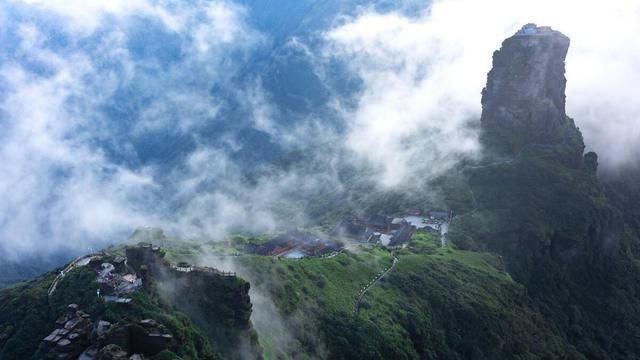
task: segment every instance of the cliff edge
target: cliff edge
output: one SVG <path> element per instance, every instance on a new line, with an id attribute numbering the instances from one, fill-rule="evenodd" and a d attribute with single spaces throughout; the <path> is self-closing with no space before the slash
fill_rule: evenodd
<path id="1" fill-rule="evenodd" d="M 533 24 L 527 24 L 513 36 L 504 40 L 500 49 L 494 52 L 492 69 L 488 74 L 486 87 L 482 90 L 482 112 L 481 121 L 483 141 L 490 150 L 500 153 L 516 155 L 523 147 L 531 144 L 546 145 L 575 144 L 578 139 L 578 145 L 582 145 L 582 139 L 572 120 L 566 115 L 565 106 L 565 61 L 571 40 L 563 34 L 548 27 L 540 27 Z M 577 150 L 582 153 L 584 146 L 578 146 Z"/>

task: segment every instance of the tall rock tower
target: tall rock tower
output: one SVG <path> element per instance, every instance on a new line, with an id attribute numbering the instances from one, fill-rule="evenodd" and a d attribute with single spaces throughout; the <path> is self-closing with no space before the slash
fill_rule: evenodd
<path id="1" fill-rule="evenodd" d="M 565 61 L 570 41 L 568 37 L 548 27 L 539 27 L 534 24 L 527 24 L 513 36 L 504 41 L 500 50 L 496 51 L 493 56 L 493 67 L 488 76 L 486 88 L 482 91 L 482 114 L 481 121 L 484 144 L 492 150 L 501 153 L 514 154 L 529 144 L 552 145 L 582 143 L 581 137 L 572 120 L 567 117 L 565 110 Z"/>
<path id="2" fill-rule="evenodd" d="M 622 228 L 609 207 L 597 176 L 597 156 L 593 152 L 583 156 L 584 145 L 580 131 L 565 113 L 565 60 L 569 47 L 569 38 L 550 28 L 527 24 L 513 36 L 504 41 L 500 50 L 493 54 L 493 66 L 482 94 L 483 111 L 481 119 L 482 141 L 488 158 L 495 157 L 507 158 L 511 161 L 486 161 L 490 165 L 477 167 L 468 172 L 475 205 L 474 217 L 488 220 L 481 229 L 472 221 L 459 226 L 469 226 L 459 233 L 472 235 L 461 239 L 461 244 L 470 239 L 505 256 L 511 271 L 525 279 L 532 278 L 533 264 L 540 259 L 562 263 L 600 253 L 614 253 L 619 245 L 618 229 Z M 456 241 L 454 232 L 451 241 Z"/>

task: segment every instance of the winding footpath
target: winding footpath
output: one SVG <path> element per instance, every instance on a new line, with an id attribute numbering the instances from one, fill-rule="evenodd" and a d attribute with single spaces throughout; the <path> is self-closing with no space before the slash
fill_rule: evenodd
<path id="1" fill-rule="evenodd" d="M 534 147 L 548 148 L 553 146 L 542 144 L 528 144 L 523 146 L 513 158 L 489 163 L 484 165 L 474 165 L 476 166 L 468 165 L 463 167 L 458 171 L 461 173 L 468 169 L 472 170 L 507 165 L 512 165 L 516 160 L 520 158 L 526 149 Z M 391 266 L 380 273 L 365 287 L 359 292 L 354 303 L 353 315 L 357 316 L 362 301 L 367 292 L 390 271 L 394 268 L 399 260 L 399 259 L 394 253 L 393 257 L 393 261 Z M 470 215 L 478 210 L 478 204 L 474 193 L 471 187 L 469 186 L 470 193 L 473 204 L 473 210 L 461 215 L 457 215 L 454 217 Z M 446 247 L 447 243 L 445 234 L 448 232 L 448 223 L 445 229 L 441 229 L 441 234 L 440 241 L 442 247 Z"/>
<path id="2" fill-rule="evenodd" d="M 441 247 L 443 247 L 443 248 L 447 246 L 446 234 L 448 233 L 449 223 L 447 222 L 448 223 L 443 223 L 441 226 L 440 233 L 440 237 Z"/>
<path id="3" fill-rule="evenodd" d="M 399 259 L 396 255 L 393 255 L 393 261 L 390 267 L 389 267 L 382 272 L 377 275 L 366 287 L 362 289 L 356 297 L 354 304 L 353 315 L 357 316 L 359 309 L 361 303 L 368 290 L 375 285 L 388 273 L 395 267 Z"/>
<path id="4" fill-rule="evenodd" d="M 53 282 L 48 291 L 49 298 L 55 291 L 59 282 L 65 275 L 67 273 L 72 270 L 76 267 L 80 267 L 85 266 L 95 257 L 91 255 L 84 255 L 79 257 L 74 260 L 57 275 Z"/>

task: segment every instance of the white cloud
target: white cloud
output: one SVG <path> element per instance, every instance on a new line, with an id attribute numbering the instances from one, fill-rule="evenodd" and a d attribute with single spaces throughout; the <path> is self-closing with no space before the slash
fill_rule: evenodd
<path id="1" fill-rule="evenodd" d="M 29 73 L 19 66 L 5 66 L 0 69 L 0 80 L 11 88 L 11 93 L 0 103 L 0 107 L 4 113 L 3 124 L 5 131 L 0 149 L 0 160 L 3 176 L 0 180 L 0 228 L 1 250 L 10 254 L 19 254 L 24 251 L 41 250 L 44 243 L 51 249 L 60 248 L 79 248 L 81 244 L 102 239 L 148 222 L 142 209 L 129 200 L 141 197 L 147 187 L 153 187 L 153 182 L 147 175 L 130 171 L 109 163 L 100 152 L 90 147 L 81 136 L 73 135 L 80 128 L 88 125 L 85 119 L 66 107 L 67 100 L 84 92 L 79 79 L 93 70 L 85 58 L 72 56 L 66 61 L 55 57 L 56 72 L 53 76 L 46 78 Z M 81 116 L 92 115 L 84 112 Z"/>
<path id="2" fill-rule="evenodd" d="M 187 133 L 195 128 L 215 119 L 219 110 L 219 106 L 214 98 L 206 91 L 202 91 L 187 89 L 180 91 L 170 91 L 165 93 L 154 99 L 152 103 L 146 107 L 141 113 L 134 130 L 136 134 L 151 132 L 165 132 L 172 129 L 182 133 Z"/>
<path id="3" fill-rule="evenodd" d="M 210 209 L 198 208 L 199 204 L 210 205 L 209 198 L 217 205 L 224 195 L 206 195 L 196 201 L 188 197 L 206 189 L 205 182 L 214 180 L 220 174 L 219 163 L 204 163 L 214 155 L 195 152 L 188 163 L 190 177 L 179 183 L 186 188 L 166 195 L 159 189 L 166 175 L 153 168 L 128 165 L 128 158 L 122 164 L 108 155 L 102 143 L 107 142 L 118 151 L 131 151 L 131 143 L 121 130 L 130 124 L 107 113 L 106 106 L 113 106 L 113 98 L 123 89 L 130 91 L 129 103 L 115 106 L 138 106 L 139 113 L 131 112 L 131 127 L 137 137 L 143 132 L 152 137 L 159 127 L 185 134 L 218 117 L 219 101 L 210 93 L 213 85 L 227 86 L 227 78 L 234 76 L 235 67 L 226 59 L 232 52 L 248 52 L 260 39 L 260 35 L 244 24 L 244 10 L 228 1 L 199 1 L 195 3 L 135 1 L 15 1 L 0 6 L 3 21 L 6 7 L 20 7 L 17 18 L 6 18 L 18 43 L 9 57 L 0 64 L 0 174 L 0 253 L 16 256 L 29 252 L 64 248 L 82 252 L 88 246 L 119 240 L 134 227 L 166 224 L 171 227 L 196 219 L 177 219 L 168 217 L 167 208 L 174 201 L 186 201 L 188 207 L 185 213 L 197 214 L 206 220 Z M 175 62 L 163 66 L 158 58 L 141 58 L 130 54 L 128 42 L 134 18 L 157 19 L 179 39 L 181 55 Z M 63 42 L 49 37 L 51 22 L 61 24 Z M 225 201 L 225 210 L 216 216 L 233 214 L 233 202 Z M 199 171 L 206 171 L 202 179 Z"/>
<path id="4" fill-rule="evenodd" d="M 256 183 L 247 182 L 240 167 L 220 149 L 201 146 L 187 158 L 183 167 L 178 168 L 170 175 L 175 191 L 175 200 L 183 204 L 171 219 L 167 219 L 164 225 L 169 230 L 187 237 L 220 240 L 232 231 L 274 232 L 281 224 L 282 214 L 287 214 L 288 226 L 303 225 L 307 219 L 302 211 L 291 203 L 288 194 L 294 192 L 299 195 L 315 190 L 322 181 L 317 179 L 307 178 L 293 171 L 285 173 L 278 173 L 258 178 Z"/>
<path id="5" fill-rule="evenodd" d="M 387 187 L 408 184 L 419 178 L 423 180 L 431 179 L 451 167 L 461 156 L 474 154 L 478 149 L 475 133 L 467 129 L 467 123 L 476 113 L 479 89 L 472 86 L 466 86 L 468 81 L 482 78 L 487 61 L 479 61 L 474 52 L 475 48 L 465 48 L 465 43 L 453 41 L 447 42 L 442 38 L 455 36 L 455 24 L 432 24 L 428 15 L 416 21 L 397 14 L 366 13 L 346 24 L 326 34 L 332 54 L 347 59 L 348 64 L 364 81 L 364 89 L 359 98 L 357 109 L 350 114 L 351 122 L 347 142 L 348 147 L 366 158 L 380 170 L 380 184 Z"/>
<path id="6" fill-rule="evenodd" d="M 161 225 L 187 235 L 213 237 L 239 226 L 256 230 L 273 230 L 284 213 L 292 225 L 306 222 L 302 204 L 289 202 L 324 188 L 341 189 L 332 160 L 318 172 L 300 169 L 259 178 L 253 185 L 243 179 L 241 166 L 222 149 L 246 150 L 244 141 L 226 133 L 217 145 L 198 136 L 198 130 L 217 121 L 224 121 L 224 102 L 213 89 L 223 89 L 247 118 L 235 118 L 271 135 L 273 140 L 294 147 L 334 136 L 317 113 L 282 123 L 286 109 L 278 108 L 258 78 L 241 78 L 242 61 L 267 40 L 247 24 L 248 11 L 230 1 L 58 1 L 14 1 L 0 5 L 1 37 L 10 31 L 21 42 L 6 56 L 0 65 L 0 248 L 16 253 L 32 250 L 46 242 L 52 247 L 72 246 L 113 239 L 117 234 L 139 225 Z M 568 110 L 585 132 L 587 142 L 609 162 L 632 159 L 637 152 L 640 134 L 636 123 L 640 110 L 634 95 L 640 82 L 638 48 L 640 5 L 633 1 L 615 1 L 604 6 L 596 1 L 579 2 L 581 12 L 575 12 L 576 2 L 444 0 L 414 17 L 366 10 L 322 34 L 327 43 L 323 54 L 314 54 L 315 48 L 296 38 L 287 43 L 306 57 L 322 81 L 333 75 L 320 66 L 327 56 L 342 59 L 364 82 L 354 110 L 336 98 L 327 105 L 330 112 L 347 120 L 346 145 L 377 168 L 381 186 L 403 186 L 417 179 L 430 179 L 454 165 L 459 157 L 477 154 L 476 134 L 466 128 L 467 121 L 480 117 L 480 93 L 490 67 L 492 52 L 521 25 L 531 21 L 552 26 L 573 38 L 568 61 Z M 192 135 L 197 148 L 184 162 L 165 169 L 130 167 L 111 158 L 101 141 L 137 158 L 127 134 L 142 138 L 170 129 L 182 136 Z M 134 24 L 141 19 L 156 21 L 178 44 L 168 61 L 161 55 L 136 57 L 128 47 Z M 115 105 L 128 119 L 114 119 L 105 110 L 122 91 L 128 99 Z M 64 40 L 51 39 L 46 31 L 58 21 Z M 10 19 L 6 7 L 20 7 L 19 19 Z"/>
<path id="7" fill-rule="evenodd" d="M 244 36 L 246 29 L 242 26 L 243 22 L 244 13 L 243 9 L 231 3 L 223 2 L 211 2 L 205 9 L 206 17 L 206 21 L 200 22 L 194 29 L 193 34 L 195 49 L 201 53 L 207 53 L 217 45 L 231 43 Z"/>
<path id="8" fill-rule="evenodd" d="M 182 25 L 179 16 L 172 15 L 172 11 L 160 5 L 148 0 L 94 0 L 90 1 L 78 0 L 10 0 L 14 3 L 23 3 L 33 8 L 48 12 L 60 16 L 65 19 L 64 26 L 71 31 L 84 34 L 89 34 L 93 32 L 103 24 L 103 22 L 129 16 L 147 16 L 157 18 L 168 28 L 175 31 L 179 30 Z"/>
<path id="9" fill-rule="evenodd" d="M 573 40 L 567 62 L 567 110 L 583 130 L 589 146 L 599 152 L 607 165 L 633 161 L 640 148 L 640 130 L 637 122 L 640 117 L 640 103 L 633 98 L 639 88 L 640 32 L 640 2 L 621 0 L 604 3 L 600 1 L 509 1 L 439 0 L 414 19 L 396 13 L 382 13 L 366 10 L 325 34 L 332 55 L 343 58 L 364 81 L 364 89 L 352 120 L 348 146 L 380 168 L 382 185 L 395 185 L 414 176 L 429 177 L 450 166 L 457 155 L 473 153 L 477 148 L 473 135 L 463 130 L 464 120 L 480 117 L 480 91 L 484 86 L 493 51 L 499 48 L 501 40 L 510 36 L 522 25 L 529 22 L 552 26 L 568 35 Z"/>

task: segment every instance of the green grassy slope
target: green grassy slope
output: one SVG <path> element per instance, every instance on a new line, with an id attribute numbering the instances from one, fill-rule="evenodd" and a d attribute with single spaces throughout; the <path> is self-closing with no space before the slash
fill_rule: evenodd
<path id="1" fill-rule="evenodd" d="M 458 250 L 454 247 L 440 248 L 438 239 L 428 235 L 416 235 L 408 249 L 398 251 L 398 264 L 387 276 L 366 295 L 357 318 L 326 319 L 324 334 L 337 357 L 348 358 L 391 358 L 400 359 L 423 358 L 431 359 L 454 358 L 536 358 L 570 356 L 576 352 L 550 329 L 546 328 L 540 316 L 528 306 L 525 289 L 514 281 L 502 270 L 499 259 L 488 254 Z"/>
<path id="2" fill-rule="evenodd" d="M 253 288 L 266 289 L 284 322 L 296 339 L 297 347 L 293 349 L 281 348 L 277 340 L 279 334 L 260 333 L 260 342 L 267 358 L 321 357 L 340 358 L 389 358 L 400 359 L 423 358 L 516 358 L 579 357 L 574 348 L 546 323 L 538 311 L 529 305 L 526 289 L 517 283 L 504 271 L 501 259 L 487 253 L 459 250 L 453 245 L 441 249 L 439 237 L 433 234 L 417 233 L 407 248 L 393 251 L 399 260 L 396 266 L 365 294 L 357 315 L 353 312 L 356 295 L 384 269 L 392 265 L 393 255 L 390 250 L 377 247 L 361 248 L 354 252 L 345 252 L 331 258 L 313 258 L 293 260 L 261 256 L 244 256 L 232 257 L 237 270 L 251 282 Z M 189 251 L 183 246 L 176 252 L 184 261 L 190 258 Z M 191 255 L 194 260 L 203 252 L 199 250 Z M 172 249 L 167 249 L 168 256 L 172 256 Z"/>
<path id="3" fill-rule="evenodd" d="M 110 303 L 105 303 L 97 298 L 95 294 L 98 285 L 95 281 L 95 272 L 87 267 L 73 269 L 66 274 L 51 297 L 47 295 L 48 289 L 59 270 L 50 273 L 28 282 L 21 283 L 0 291 L 0 359 L 40 359 L 43 355 L 37 351 L 40 343 L 55 327 L 55 320 L 65 312 L 68 304 L 75 303 L 95 321 L 99 319 L 108 321 L 114 324 L 134 323 L 142 319 L 151 318 L 166 326 L 174 336 L 168 350 L 183 359 L 211 359 L 220 358 L 219 354 L 214 351 L 209 342 L 199 329 L 185 316 L 175 311 L 164 303 L 153 293 L 144 291 L 132 294 L 132 307 L 123 307 Z"/>

